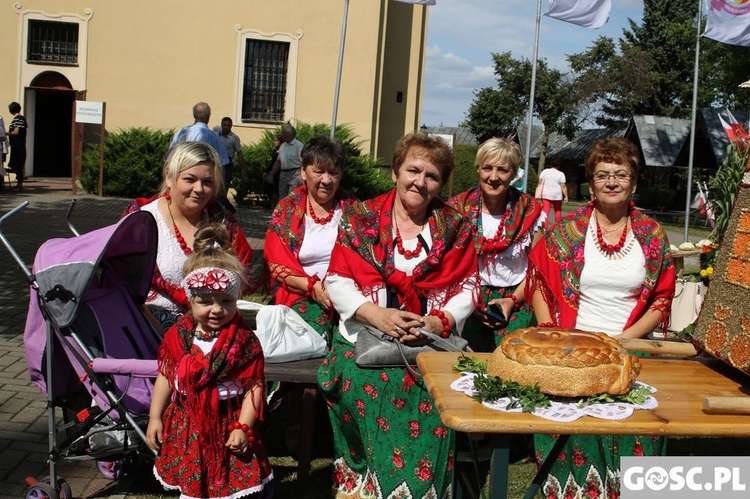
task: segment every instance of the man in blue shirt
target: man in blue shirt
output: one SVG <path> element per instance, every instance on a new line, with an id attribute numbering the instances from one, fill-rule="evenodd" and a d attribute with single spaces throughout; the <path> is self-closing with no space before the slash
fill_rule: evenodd
<path id="1" fill-rule="evenodd" d="M 226 151 L 222 143 L 217 134 L 212 131 L 208 126 L 211 114 L 210 106 L 204 102 L 199 102 L 193 106 L 193 115 L 195 122 L 191 125 L 186 126 L 179 130 L 174 136 L 167 152 L 167 156 L 179 142 L 196 141 L 206 143 L 215 149 L 219 156 L 222 166 L 228 165 L 229 161 Z"/>
<path id="2" fill-rule="evenodd" d="M 174 136 L 167 152 L 167 156 L 171 153 L 172 149 L 180 142 L 193 141 L 201 142 L 210 146 L 218 153 L 222 168 L 226 169 L 230 166 L 230 162 L 224 146 L 218 135 L 212 130 L 208 126 L 211 114 L 210 106 L 204 102 L 199 102 L 193 106 L 193 115 L 195 122 L 191 125 L 186 126 L 179 130 Z M 226 199 L 226 191 L 229 186 L 224 186 L 225 191 L 217 199 L 228 209 L 233 212 L 235 211 L 233 206 L 227 202 L 221 202 Z"/>

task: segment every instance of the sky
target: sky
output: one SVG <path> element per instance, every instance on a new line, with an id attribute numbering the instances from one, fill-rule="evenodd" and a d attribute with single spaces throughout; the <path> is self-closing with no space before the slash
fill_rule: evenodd
<path id="1" fill-rule="evenodd" d="M 510 51 L 514 58 L 532 59 L 533 52 L 537 2 L 533 0 L 436 0 L 436 5 L 428 7 L 428 25 L 422 120 L 428 126 L 456 126 L 466 118 L 465 114 L 474 98 L 474 91 L 486 87 L 497 88 L 491 54 Z M 548 65 L 567 72 L 566 55 L 585 51 L 600 36 L 607 36 L 616 40 L 621 37 L 623 28 L 628 27 L 628 17 L 640 25 L 643 9 L 643 0 L 613 0 L 609 22 L 600 29 L 588 29 L 541 15 L 538 58 L 547 60 Z M 547 11 L 549 0 L 541 0 L 541 14 Z"/>

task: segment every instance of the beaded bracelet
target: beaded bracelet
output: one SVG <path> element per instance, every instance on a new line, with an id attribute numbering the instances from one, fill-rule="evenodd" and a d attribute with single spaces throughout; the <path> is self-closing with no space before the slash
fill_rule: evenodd
<path id="1" fill-rule="evenodd" d="M 554 323 L 552 322 L 545 322 L 537 325 L 540 328 L 550 328 L 555 327 Z"/>
<path id="2" fill-rule="evenodd" d="M 307 297 L 312 298 L 314 298 L 314 288 L 316 283 L 320 281 L 320 278 L 316 275 L 312 275 L 314 276 L 308 276 L 307 293 Z"/>
<path id="3" fill-rule="evenodd" d="M 249 445 L 253 443 L 257 440 L 254 429 L 249 427 L 249 425 L 239 423 L 239 421 L 235 421 L 230 423 L 228 427 L 230 432 L 239 429 L 243 431 L 246 434 Z"/>
<path id="4" fill-rule="evenodd" d="M 448 319 L 443 311 L 439 310 L 431 310 L 429 315 L 438 317 L 442 324 L 443 330 L 440 336 L 443 338 L 448 338 L 452 330 Z"/>
<path id="5" fill-rule="evenodd" d="M 513 309 L 516 311 L 521 310 L 522 306 L 519 301 L 515 294 L 512 293 L 504 297 L 510 299 L 513 301 L 514 305 Z"/>

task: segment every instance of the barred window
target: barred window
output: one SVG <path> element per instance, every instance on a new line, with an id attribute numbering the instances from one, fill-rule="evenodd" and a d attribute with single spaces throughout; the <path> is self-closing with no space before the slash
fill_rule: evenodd
<path id="1" fill-rule="evenodd" d="M 270 122 L 284 122 L 289 52 L 290 43 L 284 42 L 247 39 L 245 55 L 242 106 L 242 119 L 247 121 Z"/>
<path id="2" fill-rule="evenodd" d="M 56 64 L 78 64 L 78 47 L 79 25 L 75 23 L 35 20 L 29 20 L 27 62 L 40 62 Z"/>

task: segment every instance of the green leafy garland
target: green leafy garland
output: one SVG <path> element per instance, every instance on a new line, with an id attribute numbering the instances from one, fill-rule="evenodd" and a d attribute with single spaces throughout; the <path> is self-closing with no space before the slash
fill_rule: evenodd
<path id="1" fill-rule="evenodd" d="M 539 391 L 538 385 L 522 385 L 516 382 L 505 381 L 498 377 L 487 374 L 487 363 L 462 353 L 452 367 L 455 371 L 472 373 L 476 374 L 473 381 L 473 388 L 477 393 L 473 398 L 480 402 L 494 402 L 502 398 L 511 399 L 505 409 L 521 408 L 523 412 L 532 412 L 537 408 L 546 408 L 551 406 L 551 400 L 549 396 Z M 618 402 L 636 404 L 640 404 L 646 401 L 651 394 L 650 388 L 646 386 L 640 386 L 632 388 L 625 395 L 612 395 L 605 393 L 580 399 L 577 403 L 578 407 L 601 403 L 611 403 Z"/>

